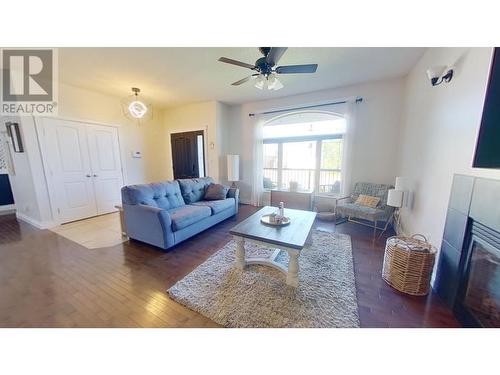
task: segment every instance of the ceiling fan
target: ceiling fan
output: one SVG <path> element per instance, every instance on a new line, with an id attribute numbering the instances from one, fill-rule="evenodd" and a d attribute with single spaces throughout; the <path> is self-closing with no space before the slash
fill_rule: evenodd
<path id="1" fill-rule="evenodd" d="M 247 68 L 257 72 L 231 84 L 234 86 L 240 85 L 250 80 L 251 78 L 256 77 L 254 86 L 261 90 L 265 87 L 269 90 L 280 90 L 284 85 L 278 80 L 277 75 L 282 74 L 313 73 L 317 70 L 318 64 L 289 65 L 285 66 L 275 66 L 286 51 L 288 47 L 260 47 L 259 51 L 265 56 L 258 59 L 253 65 L 224 57 L 220 57 L 218 61 Z"/>

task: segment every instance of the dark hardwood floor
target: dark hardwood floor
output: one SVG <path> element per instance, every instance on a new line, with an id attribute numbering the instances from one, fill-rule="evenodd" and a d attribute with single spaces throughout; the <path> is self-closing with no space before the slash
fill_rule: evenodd
<path id="1" fill-rule="evenodd" d="M 178 280 L 185 276 L 231 239 L 228 229 L 254 212 L 256 208 L 242 205 L 237 219 L 230 219 L 186 241 L 168 252 L 164 252 L 142 243 L 131 241 L 118 246 L 96 249 L 88 249 L 48 230 L 38 230 L 25 223 L 17 221 L 14 215 L 0 216 L 0 327 L 216 327 L 215 323 L 169 299 L 166 290 Z M 333 224 L 316 221 L 315 227 L 334 232 L 348 233 L 352 238 L 354 263 L 361 327 L 459 327 L 457 321 L 434 293 L 424 297 L 410 297 L 397 292 L 388 286 L 381 278 L 384 238 L 373 244 L 370 229 L 350 223 L 339 225 L 336 229 Z"/>

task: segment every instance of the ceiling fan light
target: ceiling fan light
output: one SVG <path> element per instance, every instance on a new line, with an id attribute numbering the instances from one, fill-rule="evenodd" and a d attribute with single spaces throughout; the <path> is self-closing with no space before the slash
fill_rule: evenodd
<path id="1" fill-rule="evenodd" d="M 259 75 L 256 79 L 254 85 L 257 88 L 261 90 L 264 88 L 266 81 L 265 77 L 263 75 Z"/>
<path id="2" fill-rule="evenodd" d="M 268 89 L 271 90 L 278 90 L 284 87 L 283 85 L 276 76 L 275 74 L 271 74 L 268 79 Z"/>

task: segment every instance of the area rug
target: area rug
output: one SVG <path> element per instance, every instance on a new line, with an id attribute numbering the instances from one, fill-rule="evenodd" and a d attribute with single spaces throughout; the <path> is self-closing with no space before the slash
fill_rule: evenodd
<path id="1" fill-rule="evenodd" d="M 272 268 L 259 265 L 251 265 L 242 270 L 235 268 L 235 242 L 231 241 L 192 272 L 169 289 L 168 293 L 172 299 L 226 327 L 359 327 L 359 320 L 353 266 L 351 240 L 349 236 L 344 234 L 335 234 L 314 230 L 312 234 L 312 244 L 303 250 L 299 258 L 299 288 L 294 288 L 286 284 L 286 275 Z M 245 245 L 247 257 L 260 257 L 270 255 L 274 250 L 247 242 Z M 288 264 L 288 254 L 283 250 L 276 259 L 279 263 Z"/>

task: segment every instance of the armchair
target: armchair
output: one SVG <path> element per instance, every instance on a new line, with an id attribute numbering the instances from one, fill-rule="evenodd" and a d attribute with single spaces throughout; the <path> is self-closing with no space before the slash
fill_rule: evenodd
<path id="1" fill-rule="evenodd" d="M 389 185 L 361 182 L 356 183 L 353 191 L 350 196 L 337 199 L 337 204 L 335 210 L 336 217 L 343 216 L 348 221 L 368 226 L 374 228 L 373 235 L 375 239 L 377 229 L 382 230 L 380 236 L 386 231 L 394 213 L 394 208 L 387 205 L 388 190 L 394 187 Z M 372 196 L 380 198 L 378 205 L 374 208 L 359 205 L 355 203 L 360 194 Z M 385 227 L 378 227 L 378 222 L 385 222 Z M 374 223 L 372 225 L 358 220 L 363 220 Z"/>

